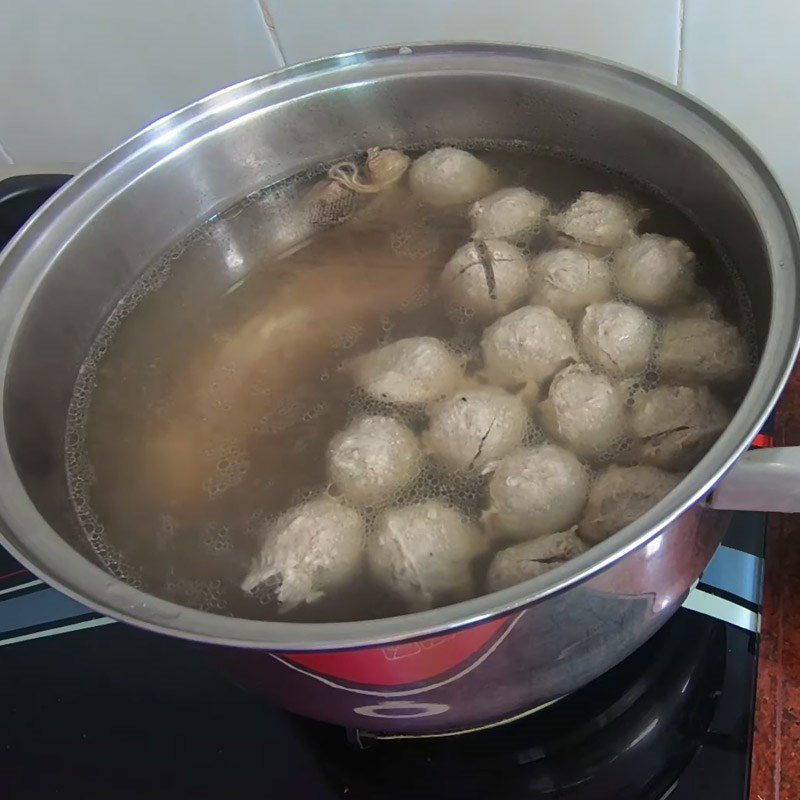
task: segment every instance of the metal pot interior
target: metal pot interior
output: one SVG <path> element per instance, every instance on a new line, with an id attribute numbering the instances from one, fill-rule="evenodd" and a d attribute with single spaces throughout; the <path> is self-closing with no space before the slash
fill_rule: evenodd
<path id="1" fill-rule="evenodd" d="M 782 196 L 755 155 L 723 122 L 667 87 L 612 66 L 549 51 L 482 46 L 432 47 L 407 55 L 387 50 L 332 59 L 247 82 L 211 97 L 157 123 L 84 172 L 40 213 L 4 256 L 0 305 L 5 340 L 3 428 L 7 442 L 0 505 L 10 546 L 32 566 L 75 595 L 111 613 L 189 635 L 247 641 L 259 641 L 267 628 L 242 628 L 227 638 L 207 614 L 194 611 L 178 626 L 155 615 L 153 598 L 125 590 L 74 554 L 92 557 L 75 523 L 66 488 L 64 461 L 65 414 L 78 368 L 102 321 L 147 265 L 206 218 L 253 191 L 321 163 L 376 144 L 401 147 L 442 143 L 529 143 L 562 151 L 628 174 L 664 193 L 695 220 L 736 269 L 750 298 L 759 349 L 771 355 L 733 425 L 698 468 L 695 481 L 633 527 L 555 576 L 501 594 L 421 615 L 376 623 L 371 635 L 388 640 L 483 617 L 553 591 L 613 561 L 623 549 L 641 545 L 660 519 L 691 503 L 739 451 L 778 390 L 791 357 L 797 322 L 784 300 L 795 296 L 795 274 L 789 269 L 795 245 Z M 272 638 L 290 645 L 298 632 L 285 631 Z M 341 631 L 332 640 L 346 643 L 361 638 Z"/>

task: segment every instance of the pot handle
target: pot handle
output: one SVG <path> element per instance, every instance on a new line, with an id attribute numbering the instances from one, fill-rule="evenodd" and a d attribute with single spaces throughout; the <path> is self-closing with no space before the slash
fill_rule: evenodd
<path id="1" fill-rule="evenodd" d="M 768 447 L 749 450 L 739 459 L 717 485 L 706 503 L 713 508 L 729 510 L 742 510 L 793 513 L 800 513 L 800 447 Z"/>

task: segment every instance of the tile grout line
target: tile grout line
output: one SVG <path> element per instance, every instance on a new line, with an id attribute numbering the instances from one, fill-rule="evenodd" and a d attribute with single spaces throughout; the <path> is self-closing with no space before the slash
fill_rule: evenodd
<path id="1" fill-rule="evenodd" d="M 284 51 L 280 41 L 275 23 L 267 4 L 267 0 L 257 0 L 258 4 L 263 16 L 266 26 L 280 56 L 283 68 L 288 65 Z"/>
<path id="2" fill-rule="evenodd" d="M 682 88 L 683 81 L 684 61 L 685 37 L 685 20 L 686 4 L 687 0 L 678 0 L 678 18 L 679 34 L 675 82 L 677 87 Z"/>
<path id="3" fill-rule="evenodd" d="M 0 159 L 5 159 L 8 163 L 9 166 L 14 166 L 15 162 L 10 153 L 6 150 L 1 141 L 0 142 Z"/>

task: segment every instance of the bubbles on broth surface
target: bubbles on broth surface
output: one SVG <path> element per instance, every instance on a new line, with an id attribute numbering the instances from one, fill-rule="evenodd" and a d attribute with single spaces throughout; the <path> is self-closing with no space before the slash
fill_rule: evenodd
<path id="1" fill-rule="evenodd" d="M 362 579 L 314 603 L 280 615 L 273 585 L 262 585 L 251 596 L 239 588 L 268 526 L 293 505 L 323 494 L 342 499 L 324 468 L 330 439 L 354 420 L 367 415 L 390 415 L 421 436 L 428 422 L 425 405 L 395 405 L 371 398 L 353 384 L 351 359 L 405 337 L 439 337 L 465 366 L 468 384 L 482 383 L 480 337 L 487 322 L 443 301 L 438 281 L 443 266 L 471 234 L 467 208 L 430 209 L 401 191 L 375 207 L 363 206 L 344 224 L 318 228 L 313 239 L 297 247 L 293 203 L 323 174 L 319 171 L 255 193 L 208 221 L 147 269 L 112 312 L 87 355 L 76 381 L 65 428 L 67 478 L 76 518 L 99 560 L 117 577 L 146 591 L 205 611 L 257 619 L 338 620 L 378 617 L 407 610 L 373 582 L 365 564 Z M 553 214 L 563 211 L 583 190 L 618 194 L 651 214 L 639 229 L 681 238 L 698 254 L 697 280 L 748 339 L 755 364 L 752 319 L 741 280 L 686 215 L 652 189 L 574 158 L 532 152 L 523 144 L 473 142 L 474 148 L 500 176 L 499 186 L 524 186 L 549 197 Z M 486 509 L 489 474 L 451 473 L 426 456 L 414 481 L 377 505 L 360 509 L 369 535 L 383 509 L 432 499 L 446 502 L 478 523 Z M 629 409 L 638 395 L 661 385 L 662 379 L 652 355 L 643 372 L 619 381 Z M 621 436 L 599 457 L 583 461 L 591 482 L 607 464 L 632 464 L 631 440 Z M 527 258 L 565 244 L 547 225 L 537 224 L 518 245 Z M 521 446 L 534 447 L 549 441 L 533 412 Z M 510 543 L 501 539 L 474 566 L 480 588 L 492 553 Z M 277 241 L 292 244 L 282 257 L 268 255 Z M 653 313 L 658 343 L 665 315 Z M 734 387 L 725 402 L 735 402 L 742 387 Z M 366 314 L 357 303 L 374 297 Z M 580 317 L 569 322 L 576 340 Z M 540 387 L 540 401 L 547 397 L 549 381 Z M 612 286 L 614 301 L 628 301 Z M 604 255 L 613 272 L 613 255 Z"/>

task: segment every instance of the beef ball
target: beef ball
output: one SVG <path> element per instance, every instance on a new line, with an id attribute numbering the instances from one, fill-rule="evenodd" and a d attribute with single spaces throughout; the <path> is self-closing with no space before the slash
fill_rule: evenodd
<path id="1" fill-rule="evenodd" d="M 429 427 L 423 437 L 425 443 L 437 461 L 452 471 L 487 471 L 498 460 L 520 445 L 526 432 L 528 421 L 527 409 L 520 399 L 497 387 L 486 386 L 458 391 L 431 409 Z"/>
<path id="2" fill-rule="evenodd" d="M 478 200 L 471 207 L 469 215 L 474 239 L 501 239 L 513 242 L 522 242 L 537 230 L 549 208 L 549 202 L 546 197 L 521 187 L 502 189 Z"/>
<path id="3" fill-rule="evenodd" d="M 539 404 L 539 413 L 542 426 L 549 435 L 582 457 L 595 458 L 603 456 L 614 445 L 620 443 L 626 433 L 626 408 L 623 396 L 606 375 L 594 373 L 588 365 L 580 364 L 567 367 L 556 375 L 550 386 L 547 399 Z"/>
<path id="4" fill-rule="evenodd" d="M 365 541 L 365 525 L 358 512 L 331 498 L 323 496 L 293 507 L 264 529 L 262 546 L 242 584 L 242 588 L 249 593 L 266 590 L 274 594 L 281 612 L 287 612 L 301 605 L 314 603 L 355 577 L 362 565 Z"/>
<path id="5" fill-rule="evenodd" d="M 368 416 L 354 422 L 332 439 L 327 453 L 329 477 L 344 497 L 355 505 L 370 506 L 383 503 L 408 485 L 419 473 L 422 456 L 421 449 L 414 433 L 394 418 L 382 416 Z"/>
<path id="6" fill-rule="evenodd" d="M 431 337 L 412 337 L 397 341 L 372 351 L 353 360 L 350 366 L 357 385 L 373 398 L 394 404 L 416 404 L 429 402 L 445 396 L 459 384 L 463 377 L 462 367 L 458 360 L 441 340 Z"/>
<path id="7" fill-rule="evenodd" d="M 550 217 L 550 223 L 559 232 L 581 244 L 587 245 L 603 250 L 608 250 L 618 247 L 624 240 L 632 235 L 642 214 L 622 198 L 612 194 L 602 194 L 594 192 L 582 192 L 576 200 L 563 212 Z"/>
<path id="8" fill-rule="evenodd" d="M 707 387 L 661 386 L 653 390 L 635 395 L 631 418 L 631 429 L 635 440 L 633 458 L 666 469 L 688 469 L 694 466 L 728 425 L 732 415 Z"/>
<path id="9" fill-rule="evenodd" d="M 506 456 L 498 465 L 489 484 L 490 507 L 485 516 L 487 524 L 494 535 L 524 540 L 562 531 L 576 523 L 585 504 L 589 482 L 587 471 L 573 454 L 558 446 L 546 444 L 534 447 L 521 448 Z"/>
<path id="10" fill-rule="evenodd" d="M 682 475 L 666 472 L 654 467 L 645 465 L 626 467 L 611 465 L 602 472 L 591 487 L 588 501 L 579 525 L 580 537 L 592 545 L 602 541 L 637 519 L 667 495 L 681 481 Z"/>
<path id="11" fill-rule="evenodd" d="M 531 271 L 532 292 L 531 303 L 548 306 L 557 314 L 568 319 L 579 317 L 589 304 L 609 300 L 612 294 L 610 269 L 607 262 L 603 259 L 574 248 L 563 248 L 542 253 L 533 260 Z"/>
<path id="12" fill-rule="evenodd" d="M 485 330 L 481 342 L 486 373 L 491 381 L 510 388 L 546 381 L 562 367 L 579 359 L 570 325 L 545 306 L 525 306 L 499 319 Z"/>
<path id="13" fill-rule="evenodd" d="M 678 318 L 669 320 L 664 328 L 661 344 L 657 354 L 657 363 L 666 379 L 678 382 L 730 382 L 742 378 L 748 371 L 748 356 L 746 342 L 737 328 L 723 321 L 706 318 Z"/>
<path id="14" fill-rule="evenodd" d="M 496 176 L 493 170 L 477 157 L 466 151 L 451 147 L 443 147 L 425 153 L 412 163 L 409 173 L 409 184 L 414 195 L 427 204 L 439 207 L 458 205 L 472 202 L 492 191 L 496 182 Z"/>
<path id="15" fill-rule="evenodd" d="M 492 320 L 524 302 L 529 291 L 529 277 L 527 259 L 517 247 L 504 241 L 490 239 L 485 241 L 470 242 L 459 248 L 445 266 L 440 281 L 443 294 L 450 306 L 467 311 L 481 321 Z"/>
<path id="16" fill-rule="evenodd" d="M 697 292 L 697 298 L 683 305 L 670 309 L 670 316 L 678 318 L 696 318 L 717 320 L 719 321 L 723 319 L 723 315 L 718 303 L 711 295 L 701 290 Z"/>
<path id="17" fill-rule="evenodd" d="M 426 500 L 415 504 L 387 510 L 379 517 L 374 531 L 370 534 L 367 549 L 369 565 L 375 580 L 403 602 L 409 610 L 423 610 L 443 602 L 464 600 L 475 593 L 473 563 L 476 557 L 487 551 L 487 543 L 476 525 L 469 522 L 455 509 L 438 500 Z"/>
<path id="18" fill-rule="evenodd" d="M 623 245 L 615 255 L 614 266 L 614 275 L 617 288 L 625 297 L 644 306 L 655 308 L 664 308 L 686 301 L 695 291 L 694 273 L 695 255 L 689 247 L 680 240 L 651 233 L 635 238 Z"/>
<path id="19" fill-rule="evenodd" d="M 497 553 L 490 564 L 487 576 L 487 590 L 492 591 L 499 591 L 543 574 L 563 564 L 586 551 L 586 547 L 576 533 L 577 525 L 567 531 L 559 532 L 511 546 Z"/>
<path id="20" fill-rule="evenodd" d="M 656 330 L 655 322 L 643 311 L 635 306 L 621 302 L 611 301 L 589 305 L 581 321 L 579 329 L 579 344 L 586 357 L 595 367 L 616 376 L 631 375 L 644 370 L 653 348 Z"/>

